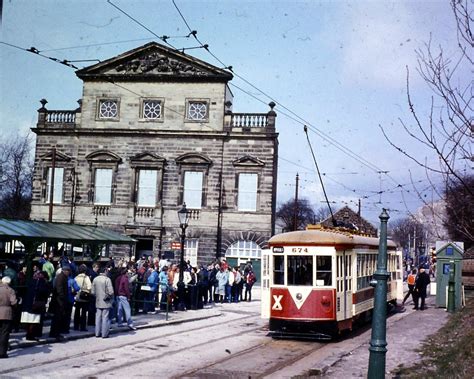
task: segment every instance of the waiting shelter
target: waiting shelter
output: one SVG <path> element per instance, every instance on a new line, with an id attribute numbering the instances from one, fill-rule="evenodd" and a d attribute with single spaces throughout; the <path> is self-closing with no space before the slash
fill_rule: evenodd
<path id="1" fill-rule="evenodd" d="M 453 279 L 454 281 L 454 303 L 455 309 L 459 309 L 462 304 L 462 296 L 463 292 L 462 285 L 462 277 L 463 255 L 464 251 L 462 242 L 458 242 L 438 241 L 436 244 L 436 256 L 437 260 L 436 275 L 436 284 L 437 288 L 436 295 L 436 307 L 447 307 L 448 299 L 448 294 L 447 296 L 449 282 L 450 272 L 454 271 Z"/>
<path id="2" fill-rule="evenodd" d="M 0 218 L 0 242 L 6 242 L 19 241 L 25 247 L 25 258 L 27 266 L 27 276 L 31 278 L 33 260 L 37 252 L 38 247 L 44 243 L 65 243 L 91 246 L 93 250 L 101 246 L 116 245 L 129 245 L 131 250 L 134 246 L 136 241 L 132 238 L 107 229 L 94 226 L 38 221 L 15 220 L 3 219 Z"/>

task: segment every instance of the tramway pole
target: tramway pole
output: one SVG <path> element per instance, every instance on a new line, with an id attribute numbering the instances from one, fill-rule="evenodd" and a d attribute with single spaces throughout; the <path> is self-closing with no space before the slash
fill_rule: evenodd
<path id="1" fill-rule="evenodd" d="M 379 217 L 381 221 L 380 228 L 380 232 L 379 247 L 377 263 L 377 269 L 374 274 L 374 279 L 370 284 L 375 287 L 374 302 L 374 308 L 372 320 L 372 330 L 369 350 L 370 354 L 369 358 L 368 379 L 385 379 L 386 356 L 387 349 L 386 334 L 387 300 L 387 282 L 389 275 L 387 271 L 387 224 L 389 217 L 388 212 L 384 209 Z"/>

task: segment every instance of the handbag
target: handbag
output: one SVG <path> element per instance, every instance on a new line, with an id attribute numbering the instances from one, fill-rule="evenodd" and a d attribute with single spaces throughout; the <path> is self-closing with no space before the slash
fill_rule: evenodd
<path id="1" fill-rule="evenodd" d="M 41 315 L 39 314 L 35 314 L 28 312 L 22 312 L 21 314 L 21 318 L 20 322 L 22 323 L 31 324 L 39 324 L 41 319 Z"/>
<path id="2" fill-rule="evenodd" d="M 89 302 L 91 298 L 91 294 L 88 292 L 83 291 L 83 289 L 85 282 L 86 275 L 84 275 L 83 282 L 80 289 L 78 294 L 76 295 L 75 300 L 81 302 Z"/>
<path id="3" fill-rule="evenodd" d="M 82 301 L 86 302 L 90 301 L 91 296 L 89 292 L 85 292 L 81 290 L 79 294 L 79 300 Z"/>

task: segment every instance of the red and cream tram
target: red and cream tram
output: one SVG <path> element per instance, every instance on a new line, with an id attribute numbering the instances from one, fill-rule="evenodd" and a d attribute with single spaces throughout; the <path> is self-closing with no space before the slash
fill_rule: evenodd
<path id="1" fill-rule="evenodd" d="M 374 304 L 374 288 L 369 284 L 376 269 L 379 243 L 379 239 L 350 233 L 346 231 L 328 230 L 317 228 L 308 228 L 307 230 L 285 233 L 273 236 L 269 241 L 269 249 L 262 252 L 262 317 L 269 318 L 269 329 L 276 336 L 281 334 L 300 335 L 310 335 L 321 338 L 329 338 L 344 330 L 351 329 L 355 321 L 369 317 Z M 389 272 L 387 302 L 395 303 L 403 297 L 402 266 L 401 252 L 397 252 L 395 244 L 388 240 L 388 251 L 387 268 Z"/>

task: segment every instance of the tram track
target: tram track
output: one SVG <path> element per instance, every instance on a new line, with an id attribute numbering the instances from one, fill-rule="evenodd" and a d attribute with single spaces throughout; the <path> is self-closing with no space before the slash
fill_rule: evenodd
<path id="1" fill-rule="evenodd" d="M 136 346 L 155 341 L 196 331 L 202 330 L 203 326 L 195 326 L 182 331 L 178 330 L 154 337 L 141 338 L 132 342 L 117 344 L 107 347 L 102 347 L 78 353 L 67 356 L 34 363 L 4 370 L 0 370 L 0 375 L 8 374 L 21 371 L 45 366 L 58 363 L 63 363 L 67 360 L 73 360 L 77 358 L 85 358 L 89 356 L 93 356 L 99 353 L 104 353 L 118 349 Z M 240 322 L 243 320 L 248 320 L 249 314 L 254 314 L 254 312 L 250 312 L 243 316 L 227 321 L 227 324 Z M 217 327 L 221 325 L 215 325 L 213 326 L 205 326 L 207 328 Z M 114 369 L 108 370 L 104 370 L 104 373 L 115 370 L 115 366 Z M 257 330 L 262 327 L 254 328 L 252 329 Z M 180 349 L 176 352 L 184 350 Z M 167 350 L 167 354 L 171 353 Z M 129 366 L 131 362 L 126 365 Z M 149 357 L 146 358 L 148 361 Z"/>
<path id="2" fill-rule="evenodd" d="M 234 353 L 230 356 L 215 361 L 197 369 L 190 370 L 183 373 L 178 376 L 172 376 L 171 379 L 188 378 L 195 378 L 216 377 L 222 375 L 222 371 L 213 369 L 216 367 L 222 367 L 223 365 L 232 366 L 229 361 L 232 360 L 236 360 L 245 361 L 247 356 L 251 357 L 259 353 L 259 350 L 265 349 L 274 352 L 283 349 L 277 346 L 279 342 L 269 337 L 268 340 L 264 342 L 247 349 Z M 254 372 L 245 374 L 253 379 L 260 378 L 264 378 L 277 372 L 287 366 L 294 364 L 315 351 L 324 347 L 326 343 L 317 343 L 313 342 L 300 347 L 301 351 L 285 359 L 280 359 L 280 362 L 272 361 L 274 362 L 269 368 L 258 373 Z M 237 372 L 243 377 L 244 372 Z"/>
<path id="3" fill-rule="evenodd" d="M 129 367 L 133 365 L 138 365 L 144 362 L 148 362 L 150 359 L 150 355 L 140 359 L 137 359 L 132 362 L 128 362 L 120 365 L 116 365 L 110 369 L 105 369 L 100 371 L 96 371 L 93 375 L 102 375 L 113 372 L 125 367 Z M 208 346 L 209 341 L 194 344 L 190 344 L 185 347 L 183 347 L 173 350 L 167 350 L 166 353 L 167 357 L 180 354 L 184 351 L 190 350 L 194 348 L 198 348 Z M 232 337 L 242 336 L 242 331 L 239 330 L 238 332 L 231 334 L 227 335 L 228 338 L 234 338 Z M 257 330 L 261 329 L 260 325 L 259 327 L 252 328 L 247 330 L 246 333 L 253 332 Z M 87 375 L 80 378 L 87 379 L 91 379 L 92 377 L 91 375 Z M 216 327 L 221 327 L 221 325 L 216 325 Z M 257 344 L 256 348 L 260 347 Z M 241 321 L 240 320 L 232 320 L 235 321 Z M 185 331 L 189 332 L 190 330 Z M 265 344 L 260 345 L 266 345 Z"/>

